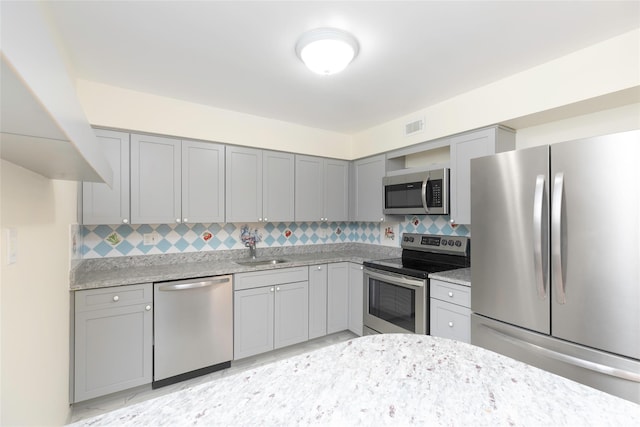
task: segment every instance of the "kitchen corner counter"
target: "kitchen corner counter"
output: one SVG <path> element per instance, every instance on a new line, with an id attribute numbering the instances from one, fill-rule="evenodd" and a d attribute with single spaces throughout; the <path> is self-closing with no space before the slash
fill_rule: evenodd
<path id="1" fill-rule="evenodd" d="M 147 401 L 78 422 L 73 426 L 132 425 L 306 425 L 476 425 L 575 426 L 582 425 L 613 426 L 640 425 L 640 406 L 630 402 L 487 350 L 457 341 L 422 335 L 389 334 L 362 337 L 181 390 Z"/>
<path id="2" fill-rule="evenodd" d="M 471 268 L 464 268 L 462 269 L 458 269 L 429 274 L 428 278 L 450 282 L 466 286 L 471 286 Z"/>
<path id="3" fill-rule="evenodd" d="M 247 260 L 248 250 L 231 250 L 200 252 L 177 254 L 121 257 L 83 260 L 72 272 L 70 279 L 70 291 L 107 287 L 202 277 L 281 268 L 307 266 L 317 264 L 340 262 L 349 262 L 360 263 L 370 260 L 399 257 L 401 249 L 397 248 L 357 243 L 340 243 L 273 248 L 258 248 L 258 257 L 264 259 L 286 259 L 287 262 L 274 265 L 265 265 L 253 266 L 239 265 L 235 261 Z"/>

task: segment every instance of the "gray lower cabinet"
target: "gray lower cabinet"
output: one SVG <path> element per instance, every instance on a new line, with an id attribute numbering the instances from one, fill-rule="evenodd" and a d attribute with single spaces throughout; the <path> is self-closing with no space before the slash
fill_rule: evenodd
<path id="1" fill-rule="evenodd" d="M 348 326 L 349 330 L 359 336 L 363 336 L 363 323 L 364 289 L 363 267 L 361 264 L 349 263 L 349 321 Z"/>
<path id="2" fill-rule="evenodd" d="M 328 264 L 327 309 L 327 333 L 329 334 L 349 329 L 349 263 L 346 262 Z"/>
<path id="3" fill-rule="evenodd" d="M 309 266 L 309 339 L 325 336 L 327 333 L 327 305 L 328 269 L 327 264 Z"/>
<path id="4" fill-rule="evenodd" d="M 430 335 L 457 340 L 468 343 L 470 342 L 470 287 L 458 284 L 432 279 L 430 282 L 430 290 L 431 294 L 430 303 Z"/>
<path id="5" fill-rule="evenodd" d="M 152 301 L 153 291 L 152 284 L 126 286 L 76 291 L 74 297 L 74 361 L 73 402 L 78 402 L 152 382 Z"/>
<path id="6" fill-rule="evenodd" d="M 308 304 L 309 292 L 307 267 L 301 267 L 236 274 L 234 278 L 234 360 L 239 359 L 308 340 L 309 334 L 309 315 Z"/>

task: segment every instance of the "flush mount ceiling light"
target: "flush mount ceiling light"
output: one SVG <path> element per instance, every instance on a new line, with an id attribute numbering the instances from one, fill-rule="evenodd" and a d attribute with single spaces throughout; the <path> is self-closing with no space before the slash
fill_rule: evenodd
<path id="1" fill-rule="evenodd" d="M 305 33 L 300 38 L 296 44 L 296 52 L 298 56 L 310 70 L 318 74 L 329 75 L 337 73 L 345 69 L 350 62 L 355 58 L 359 51 L 359 47 L 356 39 L 350 34 L 341 30 L 330 28 L 318 28 Z"/>

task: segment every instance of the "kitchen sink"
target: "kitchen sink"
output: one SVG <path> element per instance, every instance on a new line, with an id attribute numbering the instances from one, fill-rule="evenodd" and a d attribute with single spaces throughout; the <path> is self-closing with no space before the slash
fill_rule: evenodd
<path id="1" fill-rule="evenodd" d="M 234 261 L 237 264 L 245 266 L 254 266 L 269 265 L 273 265 L 290 262 L 288 260 L 284 259 L 250 259 L 252 260 Z"/>

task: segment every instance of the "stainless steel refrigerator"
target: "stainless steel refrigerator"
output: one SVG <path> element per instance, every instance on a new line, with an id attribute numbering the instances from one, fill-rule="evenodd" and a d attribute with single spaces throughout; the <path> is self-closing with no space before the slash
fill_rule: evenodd
<path id="1" fill-rule="evenodd" d="M 470 342 L 640 404 L 640 130 L 508 152 L 471 161 L 471 224 L 473 237 L 471 295 L 472 325 Z"/>

